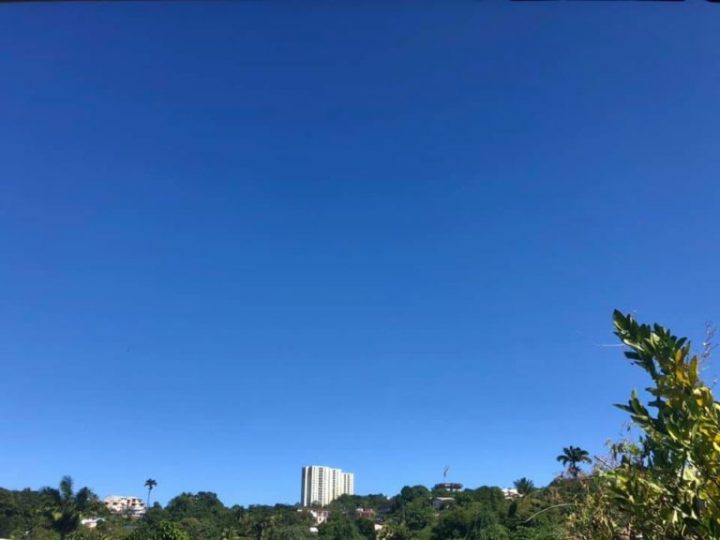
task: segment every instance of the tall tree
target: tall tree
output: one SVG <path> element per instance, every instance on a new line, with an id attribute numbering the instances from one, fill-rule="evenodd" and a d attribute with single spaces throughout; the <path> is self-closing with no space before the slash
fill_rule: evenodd
<path id="1" fill-rule="evenodd" d="M 52 528 L 60 535 L 60 539 L 63 540 L 79 526 L 81 514 L 91 503 L 96 501 L 97 497 L 89 488 L 85 487 L 74 493 L 73 488 L 73 479 L 69 476 L 63 476 L 58 489 L 48 487 L 42 490 L 48 504 L 47 512 Z"/>
<path id="2" fill-rule="evenodd" d="M 581 470 L 579 466 L 580 463 L 590 463 L 591 460 L 587 451 L 581 448 L 573 446 L 563 447 L 563 453 L 557 456 L 556 460 L 566 466 L 569 474 L 573 478 L 577 478 Z"/>
<path id="3" fill-rule="evenodd" d="M 150 499 L 151 492 L 157 485 L 157 481 L 151 478 L 149 478 L 145 481 L 144 485 L 148 490 L 147 501 L 146 505 L 149 509 L 150 505 L 149 503 Z"/>
<path id="4" fill-rule="evenodd" d="M 514 482 L 515 488 L 520 495 L 525 495 L 530 493 L 535 490 L 535 486 L 533 481 L 525 477 L 522 477 Z"/>

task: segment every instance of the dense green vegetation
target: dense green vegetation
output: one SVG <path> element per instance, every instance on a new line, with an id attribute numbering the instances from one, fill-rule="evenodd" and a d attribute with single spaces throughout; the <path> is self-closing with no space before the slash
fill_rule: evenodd
<path id="1" fill-rule="evenodd" d="M 483 487 L 450 493 L 421 486 L 406 486 L 395 498 L 382 495 L 350 496 L 345 495 L 328 505 L 329 520 L 311 532 L 315 522 L 309 511 L 286 505 L 239 507 L 227 507 L 211 492 L 184 493 L 174 498 L 164 507 L 154 504 L 142 519 L 134 520 L 125 516 L 109 514 L 101 505 L 81 506 L 76 504 L 66 505 L 64 514 L 54 509 L 56 504 L 45 492 L 0 490 L 0 537 L 21 538 L 84 540 L 124 539 L 129 540 L 300 540 L 316 538 L 328 540 L 410 539 L 414 538 L 432 540 L 456 538 L 484 540 L 517 538 L 530 539 L 553 538 L 554 524 L 562 521 L 562 509 L 546 511 L 535 519 L 527 521 L 533 514 L 554 504 L 565 490 L 566 481 L 561 481 L 556 485 L 541 489 L 532 489 L 526 495 L 513 500 L 506 499 L 501 489 L 494 487 Z M 97 529 L 92 530 L 79 526 L 80 516 L 104 517 Z M 435 508 L 432 502 L 438 503 L 438 496 L 444 499 L 443 508 Z M 522 478 L 522 483 L 533 483 Z M 376 525 L 383 525 L 377 532 Z"/>
<path id="2" fill-rule="evenodd" d="M 621 534 L 626 538 L 695 540 L 720 538 L 720 404 L 715 399 L 711 390 L 701 379 L 699 370 L 711 351 L 710 339 L 705 340 L 704 351 L 694 356 L 687 338 L 679 338 L 661 326 L 639 324 L 630 316 L 616 311 L 614 315 L 615 333 L 628 350 L 624 355 L 649 376 L 650 386 L 646 388 L 646 404 L 634 390 L 628 402 L 617 406 L 629 413 L 633 423 L 642 433 L 637 440 L 621 441 L 612 445 L 609 459 L 600 459 L 591 478 L 586 483 L 586 494 L 571 517 L 568 525 L 578 539 L 612 540 Z"/>
<path id="3" fill-rule="evenodd" d="M 700 366 L 709 354 L 709 346 L 698 356 L 691 353 L 690 343 L 658 325 L 639 325 L 631 316 L 614 313 L 615 333 L 628 350 L 624 355 L 648 374 L 652 383 L 646 390 L 647 404 L 634 390 L 627 404 L 618 406 L 628 412 L 640 435 L 634 439 L 611 444 L 608 456 L 597 457 L 591 470 L 583 470 L 584 464 L 593 463 L 587 451 L 574 446 L 564 447 L 557 459 L 567 470 L 547 486 L 537 488 L 532 480 L 522 477 L 515 482 L 516 496 L 507 497 L 499 487 L 484 487 L 448 492 L 441 487 L 407 486 L 391 498 L 381 494 L 342 496 L 325 509 L 330 517 L 317 528 L 311 511 L 287 505 L 227 507 L 211 492 L 181 493 L 163 507 L 156 502 L 141 519 L 109 513 L 95 494 L 88 488 L 75 489 L 69 476 L 62 479 L 57 489 L 11 491 L 0 489 L 0 538 L 47 540 L 333 540 L 549 540 L 553 539 L 608 540 L 720 539 L 720 405 L 700 377 Z M 81 526 L 82 517 L 103 517 L 96 530 Z M 157 481 L 147 479 L 148 501 Z"/>

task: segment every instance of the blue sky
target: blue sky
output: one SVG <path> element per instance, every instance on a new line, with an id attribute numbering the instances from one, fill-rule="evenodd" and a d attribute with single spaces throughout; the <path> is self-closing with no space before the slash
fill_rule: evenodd
<path id="1" fill-rule="evenodd" d="M 302 464 L 328 464 L 356 472 L 357 491 L 395 493 L 405 484 L 434 484 L 450 464 L 450 479 L 469 485 L 506 485 L 523 475 L 545 484 L 560 470 L 554 456 L 569 443 L 600 453 L 607 438 L 619 436 L 625 417 L 611 406 L 645 383 L 640 373 L 624 361 L 611 336 L 611 309 L 633 310 L 641 320 L 660 321 L 699 341 L 707 320 L 720 321 L 718 297 L 720 17 L 710 3 L 311 2 L 264 2 L 3 5 L 0 9 L 0 422 L 0 486 L 15 488 L 53 484 L 65 473 L 104 495 L 142 493 L 145 478 L 154 477 L 161 502 L 184 490 L 213 490 L 228 504 L 297 502 Z"/>

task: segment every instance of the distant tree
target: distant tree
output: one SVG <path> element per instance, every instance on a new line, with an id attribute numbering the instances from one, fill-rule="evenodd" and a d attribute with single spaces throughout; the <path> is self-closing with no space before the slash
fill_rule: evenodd
<path id="1" fill-rule="evenodd" d="M 167 511 L 156 501 L 155 501 L 152 506 L 147 509 L 143 519 L 144 522 L 150 525 L 156 525 L 163 521 L 168 521 L 170 517 Z"/>
<path id="2" fill-rule="evenodd" d="M 348 514 L 355 511 L 356 508 L 364 507 L 361 501 L 362 497 L 355 495 L 344 494 L 330 502 L 327 506 L 327 510 L 331 512 L 336 512 Z M 314 503 L 312 507 L 316 508 Z"/>
<path id="3" fill-rule="evenodd" d="M 556 460 L 561 463 L 567 468 L 569 475 L 573 478 L 577 478 L 581 470 L 579 466 L 580 463 L 591 463 L 591 460 L 587 451 L 581 448 L 573 446 L 563 447 L 563 453 L 557 456 Z"/>
<path id="4" fill-rule="evenodd" d="M 315 534 L 310 531 L 310 527 L 298 525 L 291 526 L 281 525 L 273 525 L 266 533 L 266 538 L 269 540 L 311 540 L 315 538 Z"/>
<path id="5" fill-rule="evenodd" d="M 480 530 L 478 537 L 478 540 L 510 540 L 511 536 L 507 528 L 500 524 L 492 524 Z"/>
<path id="6" fill-rule="evenodd" d="M 178 521 L 184 518 L 191 517 L 197 518 L 201 520 L 215 516 L 219 516 L 228 512 L 228 510 L 219 499 L 214 492 L 201 492 L 194 493 L 182 493 L 169 501 L 166 508 L 169 515 L 174 521 Z"/>
<path id="7" fill-rule="evenodd" d="M 318 540 L 364 540 L 357 527 L 354 521 L 343 515 L 333 515 L 330 520 L 323 524 L 319 527 Z"/>
<path id="8" fill-rule="evenodd" d="M 482 486 L 475 489 L 466 489 L 461 492 L 452 494 L 458 505 L 467 506 L 475 502 L 480 503 L 490 510 L 498 511 L 506 506 L 506 499 L 502 489 L 496 487 Z"/>
<path id="9" fill-rule="evenodd" d="M 73 480 L 69 475 L 62 478 L 58 489 L 48 487 L 41 491 L 47 502 L 46 512 L 50 521 L 51 526 L 59 535 L 61 540 L 65 540 L 71 532 L 77 529 L 80 523 L 81 513 L 97 500 L 97 496 L 87 487 L 81 489 L 75 494 L 73 490 Z"/>
<path id="10" fill-rule="evenodd" d="M 406 526 L 389 523 L 386 523 L 377 535 L 377 540 L 411 540 L 415 538 L 415 536 Z"/>
<path id="11" fill-rule="evenodd" d="M 46 513 L 42 511 L 47 505 L 46 499 L 40 492 L 27 489 L 13 491 L 0 488 L 0 538 L 13 538 L 17 536 L 26 535 L 40 538 L 46 532 L 45 537 L 55 534 L 48 529 L 49 523 Z"/>
<path id="12" fill-rule="evenodd" d="M 135 531 L 122 540 L 190 540 L 190 536 L 177 525 L 168 521 L 164 521 L 152 526 L 147 525 Z"/>
<path id="13" fill-rule="evenodd" d="M 514 482 L 515 488 L 520 495 L 526 495 L 530 493 L 535 490 L 535 486 L 533 481 L 524 477 L 522 477 Z"/>
<path id="14" fill-rule="evenodd" d="M 426 486 L 419 485 L 413 486 L 406 486 L 402 488 L 400 493 L 395 499 L 395 506 L 394 517 L 400 523 L 407 526 L 410 531 L 418 531 L 432 524 L 435 518 L 435 513 L 431 505 L 431 493 Z"/>
<path id="15" fill-rule="evenodd" d="M 375 524 L 373 520 L 362 518 L 356 521 L 356 525 L 358 529 L 360 534 L 367 540 L 376 540 Z"/>
<path id="16" fill-rule="evenodd" d="M 38 527 L 33 529 L 30 531 L 26 531 L 27 535 L 24 535 L 24 537 L 31 538 L 34 540 L 57 540 L 58 537 L 55 531 L 46 528 Z"/>
<path id="17" fill-rule="evenodd" d="M 111 536 L 101 531 L 96 528 L 92 529 L 84 527 L 80 527 L 68 536 L 68 540 L 110 540 L 116 538 L 116 536 Z"/>
<path id="18" fill-rule="evenodd" d="M 418 497 L 406 505 L 403 510 L 403 514 L 404 522 L 411 531 L 418 531 L 432 525 L 435 520 L 435 512 L 432 507 L 430 501 Z"/>
<path id="19" fill-rule="evenodd" d="M 484 504 L 476 502 L 469 505 L 471 506 L 454 508 L 442 514 L 437 523 L 432 530 L 432 540 L 462 540 L 469 539 L 476 540 L 480 538 L 481 531 L 498 523 L 498 516 Z"/>
<path id="20" fill-rule="evenodd" d="M 215 493 L 211 492 L 199 492 L 195 493 L 182 493 L 169 501 L 166 508 L 167 516 L 176 523 L 190 536 L 191 540 L 205 540 L 219 538 L 223 530 L 238 525 L 233 512 L 224 506 Z"/>
<path id="21" fill-rule="evenodd" d="M 425 499 L 429 499 L 431 493 L 426 486 L 419 485 L 413 486 L 404 486 L 399 494 L 398 499 L 404 503 L 408 503 L 413 501 L 419 498 Z"/>
<path id="22" fill-rule="evenodd" d="M 149 478 L 145 481 L 144 485 L 148 490 L 147 500 L 146 505 L 149 509 L 150 507 L 150 498 L 151 492 L 157 485 L 157 481 L 151 478 Z"/>

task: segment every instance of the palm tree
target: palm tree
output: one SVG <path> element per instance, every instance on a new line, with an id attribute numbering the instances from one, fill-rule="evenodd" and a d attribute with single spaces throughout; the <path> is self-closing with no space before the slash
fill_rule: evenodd
<path id="1" fill-rule="evenodd" d="M 555 459 L 567 467 L 568 472 L 572 478 L 577 478 L 581 470 L 578 465 L 581 463 L 591 463 L 591 460 L 587 451 L 578 447 L 571 446 L 563 448 L 563 453 Z"/>
<path id="2" fill-rule="evenodd" d="M 63 476 L 58 489 L 46 487 L 42 491 L 48 502 L 47 512 L 52 528 L 59 533 L 61 540 L 63 540 L 79 526 L 82 512 L 92 503 L 97 502 L 97 497 L 89 488 L 84 487 L 76 493 L 73 492 L 73 479 L 69 476 Z"/>
<path id="3" fill-rule="evenodd" d="M 157 481 L 151 478 L 149 478 L 145 481 L 144 486 L 148 488 L 147 505 L 148 509 L 150 506 L 149 504 L 151 492 L 157 485 Z"/>
<path id="4" fill-rule="evenodd" d="M 522 477 L 514 482 L 515 489 L 517 490 L 518 494 L 522 495 L 526 495 L 535 490 L 535 486 L 533 481 L 524 477 Z"/>

